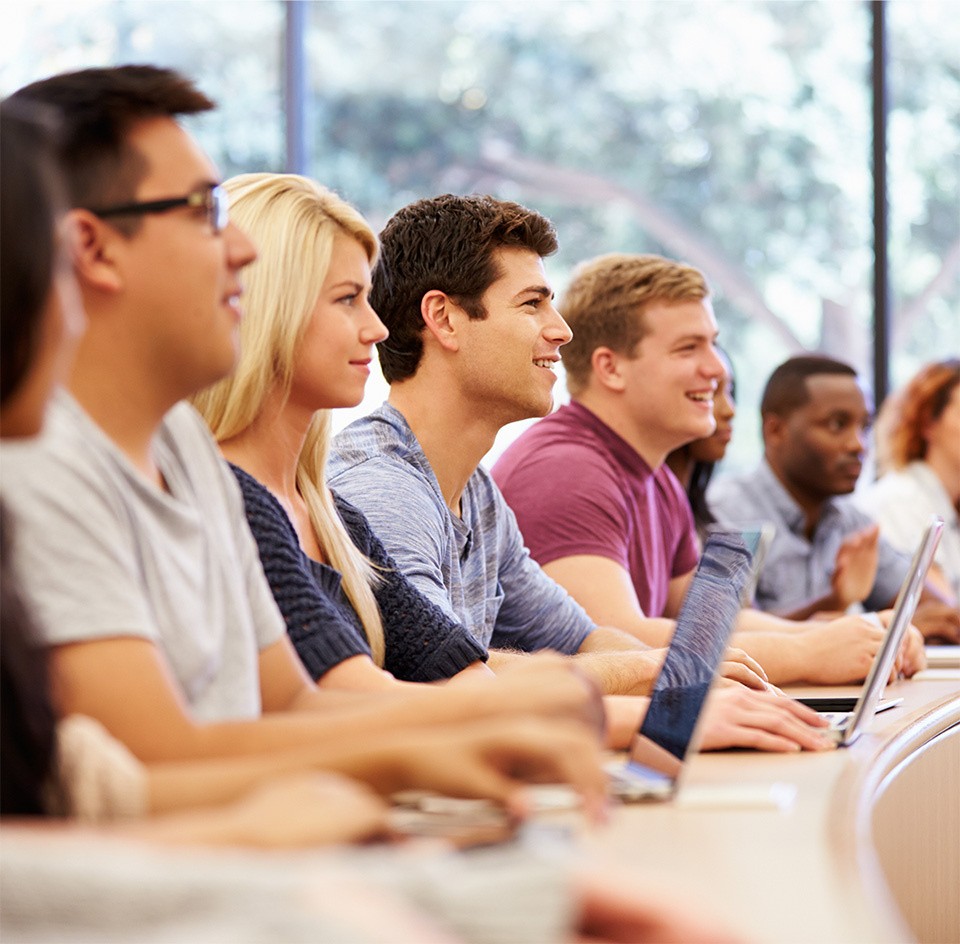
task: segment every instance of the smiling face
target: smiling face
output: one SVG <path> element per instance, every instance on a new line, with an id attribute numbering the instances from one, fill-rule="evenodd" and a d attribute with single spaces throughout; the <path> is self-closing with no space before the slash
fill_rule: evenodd
<path id="1" fill-rule="evenodd" d="M 483 295 L 481 302 L 487 316 L 482 319 L 460 319 L 462 357 L 458 358 L 461 394 L 499 426 L 518 420 L 547 414 L 551 409 L 553 388 L 556 381 L 554 370 L 560 359 L 560 348 L 571 339 L 571 331 L 553 304 L 553 291 L 546 277 L 542 260 L 536 253 L 525 249 L 501 248 L 495 254 L 500 274 Z"/>
<path id="2" fill-rule="evenodd" d="M 357 240 L 346 234 L 339 234 L 334 238 L 329 266 L 297 353 L 292 376 L 290 402 L 302 405 L 310 411 L 355 406 L 362 400 L 376 344 L 389 335 L 369 303 L 371 280 L 370 262 L 366 250 Z"/>
<path id="3" fill-rule="evenodd" d="M 714 396 L 714 408 L 715 430 L 709 437 L 690 442 L 689 455 L 693 462 L 716 463 L 724 458 L 733 434 L 733 422 L 736 412 L 732 389 L 732 378 L 728 366 L 724 363 L 724 372 L 718 383 Z"/>
<path id="4" fill-rule="evenodd" d="M 160 396 L 176 401 L 225 376 L 234 366 L 238 352 L 240 270 L 255 258 L 255 250 L 249 239 L 232 224 L 216 235 L 204 208 L 182 207 L 160 214 L 143 215 L 135 235 L 115 242 L 123 264 L 124 329 L 143 368 L 144 380 L 163 389 Z M 144 157 L 148 169 L 132 198 L 139 202 L 182 196 L 219 180 L 215 169 L 193 139 L 171 118 L 155 118 L 138 123 L 129 134 L 129 143 Z"/>
<path id="5" fill-rule="evenodd" d="M 626 411 L 635 441 L 641 445 L 644 458 L 654 466 L 659 465 L 668 453 L 693 440 L 710 436 L 715 429 L 714 410 L 714 394 L 725 370 L 714 345 L 717 334 L 717 327 L 709 299 L 674 302 L 654 301 L 644 308 L 643 316 L 647 330 L 632 357 L 622 357 L 620 361 L 623 386 L 622 409 Z"/>
<path id="6" fill-rule="evenodd" d="M 842 374 L 817 374 L 806 378 L 807 401 L 784 417 L 769 415 L 763 420 L 767 460 L 784 485 L 801 504 L 822 502 L 830 497 L 852 492 L 861 472 L 872 415 L 862 388 L 855 377 Z"/>

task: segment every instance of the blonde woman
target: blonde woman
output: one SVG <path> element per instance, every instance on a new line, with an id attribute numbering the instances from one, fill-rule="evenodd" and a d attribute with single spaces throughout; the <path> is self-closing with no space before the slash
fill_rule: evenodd
<path id="1" fill-rule="evenodd" d="M 397 680 L 425 682 L 448 678 L 468 669 L 484 670 L 485 650 L 459 625 L 419 594 L 396 569 L 359 510 L 329 491 L 324 478 L 332 408 L 354 406 L 361 401 L 375 345 L 388 335 L 369 303 L 370 273 L 378 249 L 376 236 L 360 214 L 339 197 L 308 179 L 292 175 L 248 174 L 227 181 L 232 218 L 253 240 L 261 253 L 246 278 L 240 360 L 233 375 L 194 398 L 240 482 L 249 523 L 258 543 L 262 563 L 292 640 L 309 672 L 322 685 L 365 689 L 395 685 Z"/>

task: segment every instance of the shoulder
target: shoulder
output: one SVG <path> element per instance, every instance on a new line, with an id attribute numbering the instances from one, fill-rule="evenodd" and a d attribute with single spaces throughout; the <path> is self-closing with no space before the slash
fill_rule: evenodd
<path id="1" fill-rule="evenodd" d="M 336 511 L 354 543 L 359 547 L 364 548 L 368 546 L 373 535 L 371 527 L 368 520 L 362 511 L 355 505 L 342 496 L 335 489 L 331 490 Z"/>
<path id="2" fill-rule="evenodd" d="M 119 450 L 76 402 L 65 393 L 60 393 L 49 408 L 43 433 L 36 439 L 3 443 L 3 475 L 4 497 L 20 516 L 27 507 L 46 518 L 58 514 L 79 518 L 92 515 L 97 508 L 120 515 L 127 495 L 126 483 L 131 471 Z"/>
<path id="3" fill-rule="evenodd" d="M 241 468 L 231 463 L 226 464 L 235 479 L 241 493 L 247 520 L 255 535 L 265 531 L 275 532 L 278 528 L 286 538 L 291 534 L 296 540 L 296 534 L 286 512 L 273 494 L 253 476 Z"/>
<path id="4" fill-rule="evenodd" d="M 664 464 L 654 472 L 653 477 L 658 492 L 663 498 L 668 506 L 673 510 L 689 512 L 689 501 L 683 487 L 671 469 Z"/>
<path id="5" fill-rule="evenodd" d="M 327 481 L 341 496 L 360 508 L 369 516 L 380 505 L 406 508 L 410 515 L 444 505 L 439 488 L 415 437 L 400 414 L 385 405 L 380 409 L 345 428 L 333 440 L 327 467 Z"/>
<path id="6" fill-rule="evenodd" d="M 841 523 L 843 532 L 850 532 L 874 523 L 872 516 L 862 509 L 852 495 L 844 495 L 831 500 L 831 504 Z"/>
<path id="7" fill-rule="evenodd" d="M 707 497 L 710 508 L 717 516 L 727 517 L 747 511 L 752 507 L 749 497 L 754 490 L 756 475 L 756 471 L 752 472 L 721 476 L 714 479 L 710 484 L 707 491 Z"/>
<path id="8" fill-rule="evenodd" d="M 386 403 L 371 413 L 351 423 L 332 438 L 328 462 L 329 476 L 335 476 L 376 458 L 387 458 L 401 463 L 416 452 L 416 440 L 402 416 Z"/>
<path id="9" fill-rule="evenodd" d="M 582 422 L 576 414 L 564 413 L 563 409 L 539 421 L 523 433 L 504 452 L 492 468 L 492 476 L 508 498 L 514 490 L 531 488 L 538 492 L 543 491 L 555 492 L 559 483 L 588 481 L 593 489 L 600 486 L 604 479 L 619 479 L 618 468 L 607 445 L 591 426 Z M 550 484 L 549 489 L 543 489 L 546 482 Z"/>

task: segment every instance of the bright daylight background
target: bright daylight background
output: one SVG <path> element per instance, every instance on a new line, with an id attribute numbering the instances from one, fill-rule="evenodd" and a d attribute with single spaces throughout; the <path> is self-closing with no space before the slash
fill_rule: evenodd
<path id="1" fill-rule="evenodd" d="M 514 3 L 491 0 L 342 0 L 310 3 L 307 16 L 309 172 L 359 207 L 377 228 L 398 208 L 413 199 L 446 191 L 484 191 L 532 205 L 554 219 L 563 245 L 547 268 L 559 291 L 579 260 L 607 251 L 660 252 L 703 267 L 713 284 L 721 337 L 736 366 L 741 415 L 726 469 L 751 465 L 759 455 L 757 396 L 776 363 L 800 348 L 822 349 L 869 372 L 871 328 L 870 20 L 867 3 L 826 0 L 577 0 Z M 0 51 L 0 94 L 61 69 L 135 61 L 174 66 L 192 75 L 222 106 L 192 126 L 225 173 L 284 169 L 281 67 L 284 9 L 280 1 L 41 0 L 4 4 Z M 960 16 L 954 0 L 888 0 L 891 105 L 889 171 L 894 322 L 892 377 L 896 387 L 927 360 L 960 352 Z M 385 387 L 376 377 L 360 413 L 381 402 Z M 498 441 L 497 452 L 517 431 L 508 428 Z"/>

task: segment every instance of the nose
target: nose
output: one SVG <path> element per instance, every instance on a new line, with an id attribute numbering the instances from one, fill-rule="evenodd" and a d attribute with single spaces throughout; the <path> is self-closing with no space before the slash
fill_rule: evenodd
<path id="1" fill-rule="evenodd" d="M 851 452 L 855 452 L 861 454 L 866 451 L 867 441 L 867 430 L 859 426 L 852 426 L 848 437 L 847 444 Z"/>
<path id="2" fill-rule="evenodd" d="M 552 343 L 562 346 L 570 342 L 573 336 L 572 331 L 553 303 L 549 302 L 550 319 L 544 329 L 544 337 Z"/>
<path id="3" fill-rule="evenodd" d="M 718 417 L 725 420 L 732 420 L 736 414 L 736 409 L 733 401 L 725 384 L 718 392 L 715 398 L 717 406 L 716 412 Z"/>
<path id="4" fill-rule="evenodd" d="M 360 328 L 360 339 L 362 343 L 369 344 L 375 344 L 384 341 L 389 335 L 389 331 L 380 319 L 376 312 L 367 301 L 364 306 L 364 312 L 365 316 Z"/>
<path id="5" fill-rule="evenodd" d="M 726 375 L 726 368 L 714 344 L 710 343 L 707 347 L 706 352 L 706 356 L 702 364 L 703 373 L 709 378 L 716 380 L 719 384 L 721 379 Z"/>
<path id="6" fill-rule="evenodd" d="M 224 231 L 224 235 L 228 264 L 235 270 L 241 269 L 253 262 L 257 257 L 258 253 L 255 245 L 245 232 L 231 222 Z"/>

